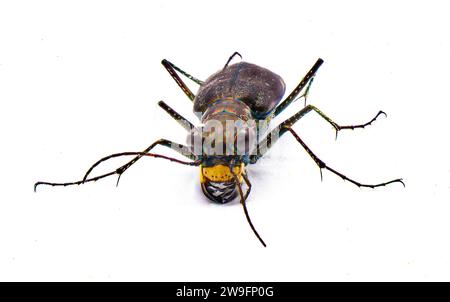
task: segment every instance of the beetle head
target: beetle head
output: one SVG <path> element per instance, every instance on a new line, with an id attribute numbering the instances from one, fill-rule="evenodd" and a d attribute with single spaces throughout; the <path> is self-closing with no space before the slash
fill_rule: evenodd
<path id="1" fill-rule="evenodd" d="M 236 179 L 241 183 L 243 178 L 242 174 L 244 173 L 244 165 L 243 163 L 239 165 L 235 165 L 231 167 L 226 165 L 218 164 L 211 166 L 200 166 L 200 181 L 203 193 L 212 201 L 220 203 L 228 203 L 237 197 L 238 193 Z"/>

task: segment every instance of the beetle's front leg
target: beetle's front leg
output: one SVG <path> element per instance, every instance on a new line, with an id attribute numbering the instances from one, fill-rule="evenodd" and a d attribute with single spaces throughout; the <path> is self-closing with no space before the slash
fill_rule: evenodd
<path id="1" fill-rule="evenodd" d="M 352 183 L 359 187 L 366 187 L 373 188 L 387 185 L 393 183 L 398 182 L 405 186 L 404 182 L 400 179 L 395 179 L 390 181 L 372 185 L 373 184 L 363 184 L 359 182 L 349 178 L 343 174 L 326 165 L 322 160 L 315 155 L 312 151 L 303 141 L 292 128 L 287 128 L 287 132 L 288 130 L 302 146 L 311 157 L 316 163 L 320 169 L 321 177 L 322 179 L 322 169 L 326 169 L 345 180 L 347 180 Z"/>

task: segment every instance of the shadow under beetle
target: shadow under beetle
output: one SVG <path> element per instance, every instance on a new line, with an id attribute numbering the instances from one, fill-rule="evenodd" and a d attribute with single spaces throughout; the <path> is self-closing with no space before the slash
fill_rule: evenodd
<path id="1" fill-rule="evenodd" d="M 306 105 L 309 89 L 316 73 L 324 61 L 320 57 L 293 91 L 281 102 L 285 89 L 285 84 L 281 77 L 267 69 L 243 61 L 230 65 L 231 60 L 236 56 L 242 57 L 236 51 L 229 59 L 223 68 L 209 77 L 206 81 L 201 81 L 164 59 L 162 64 L 193 104 L 194 112 L 198 115 L 202 125 L 196 127 L 161 100 L 158 105 L 183 126 L 189 133 L 186 146 L 164 139 L 158 140 L 141 152 L 125 152 L 109 155 L 99 160 L 89 168 L 81 181 L 62 183 L 36 182 L 34 189 L 39 185 L 62 186 L 77 185 L 98 180 L 113 175 L 118 175 L 117 185 L 122 174 L 142 157 L 152 157 L 161 158 L 185 165 L 200 166 L 200 182 L 203 193 L 211 200 L 218 203 L 227 203 L 239 197 L 247 220 L 254 233 L 262 244 L 266 245 L 256 230 L 250 219 L 245 202 L 249 195 L 251 186 L 246 170 L 247 165 L 256 163 L 284 133 L 290 132 L 317 164 L 322 178 L 322 169 L 325 169 L 358 186 L 373 188 L 397 182 L 404 184 L 401 178 L 377 184 L 362 184 L 331 168 L 315 155 L 291 127 L 309 111 L 314 111 L 335 128 L 337 134 L 339 130 L 362 128 L 369 125 L 382 114 L 387 115 L 380 110 L 375 117 L 365 124 L 344 126 L 339 125 L 313 105 Z M 101 163 L 112 158 L 123 156 L 135 156 L 132 160 L 111 172 L 90 178 L 92 171 Z M 278 115 L 289 105 L 303 96 L 306 106 L 271 130 L 267 131 L 270 120 Z M 157 145 L 169 147 L 191 160 L 185 161 L 163 155 L 149 152 Z M 181 74 L 199 85 L 199 91 L 195 96 L 178 75 Z M 242 188 L 244 182 L 247 188 L 245 192 Z"/>

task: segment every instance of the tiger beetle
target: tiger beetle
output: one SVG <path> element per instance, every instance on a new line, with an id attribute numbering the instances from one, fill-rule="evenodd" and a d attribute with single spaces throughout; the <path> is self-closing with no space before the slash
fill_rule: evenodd
<path id="1" fill-rule="evenodd" d="M 117 186 L 122 174 L 142 157 L 150 157 L 166 159 L 180 164 L 200 167 L 200 181 L 201 189 L 208 199 L 221 204 L 227 203 L 239 197 L 247 220 L 252 230 L 264 247 L 266 245 L 251 222 L 246 205 L 246 201 L 252 188 L 245 166 L 257 163 L 284 133 L 291 133 L 318 166 L 322 177 L 322 168 L 360 187 L 374 188 L 397 182 L 405 185 L 401 178 L 377 184 L 363 184 L 348 177 L 332 168 L 319 158 L 315 154 L 292 128 L 294 124 L 309 112 L 314 111 L 334 128 L 337 134 L 339 130 L 363 128 L 371 124 L 381 115 L 387 115 L 381 110 L 368 123 L 344 126 L 338 124 L 313 105 L 306 105 L 307 96 L 315 75 L 324 61 L 319 58 L 297 86 L 282 102 L 281 100 L 285 92 L 285 83 L 281 77 L 265 68 L 242 61 L 242 56 L 236 51 L 228 60 L 224 67 L 209 77 L 206 81 L 202 81 L 179 68 L 167 60 L 162 60 L 162 64 L 185 94 L 193 103 L 193 109 L 201 121 L 201 125 L 195 126 L 164 102 L 160 101 L 158 105 L 180 124 L 188 133 L 186 146 L 166 139 L 159 139 L 141 152 L 125 152 L 109 155 L 99 160 L 91 166 L 80 181 L 62 183 L 36 182 L 33 189 L 40 185 L 61 186 L 78 185 L 94 181 L 114 175 L 118 175 Z M 121 156 L 135 156 L 131 161 L 108 173 L 92 177 L 91 172 L 104 161 Z M 302 109 L 269 131 L 269 122 L 295 101 L 304 97 L 305 104 Z M 159 154 L 149 152 L 158 145 L 168 147 L 186 157 L 191 161 L 185 161 Z M 200 86 L 195 96 L 180 77 L 179 73 Z M 230 63 L 235 56 L 240 56 L 241 62 L 229 65 Z M 243 188 L 244 182 L 246 187 L 245 194 Z"/>

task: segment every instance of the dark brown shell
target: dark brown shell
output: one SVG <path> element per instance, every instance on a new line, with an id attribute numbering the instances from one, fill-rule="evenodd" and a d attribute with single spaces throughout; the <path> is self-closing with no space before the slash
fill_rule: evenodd
<path id="1" fill-rule="evenodd" d="M 228 98 L 239 99 L 246 103 L 250 108 L 255 118 L 266 116 L 279 103 L 285 92 L 285 84 L 282 78 L 269 70 L 247 62 L 240 62 L 227 67 L 225 70 L 221 70 L 209 77 L 199 89 L 194 100 L 194 112 L 199 112 L 204 113 L 208 106 L 215 100 Z"/>

